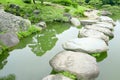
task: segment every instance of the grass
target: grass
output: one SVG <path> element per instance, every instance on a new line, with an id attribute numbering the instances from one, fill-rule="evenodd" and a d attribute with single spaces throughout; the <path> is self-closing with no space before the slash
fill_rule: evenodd
<path id="1" fill-rule="evenodd" d="M 27 31 L 19 31 L 17 34 L 18 38 L 21 39 L 29 36 L 34 33 L 42 31 L 41 30 L 41 28 L 37 28 L 37 27 L 33 25 L 30 27 L 29 28 Z"/>

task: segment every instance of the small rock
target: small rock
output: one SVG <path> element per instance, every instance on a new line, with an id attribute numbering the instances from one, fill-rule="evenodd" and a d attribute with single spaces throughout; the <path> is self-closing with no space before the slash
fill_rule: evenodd
<path id="1" fill-rule="evenodd" d="M 20 8 L 18 5 L 14 4 L 10 4 L 9 7 L 14 9 L 19 10 Z"/>
<path id="2" fill-rule="evenodd" d="M 41 80 L 73 80 L 69 78 L 59 74 L 56 75 L 49 75 L 46 77 Z"/>
<path id="3" fill-rule="evenodd" d="M 62 52 L 61 52 L 56 55 L 50 60 L 50 64 L 53 68 L 54 70 L 58 72 L 61 71 L 67 71 L 71 73 L 76 75 L 78 79 L 76 80 L 91 80 L 97 77 L 99 74 L 98 65 L 97 67 L 96 59 L 93 57 L 85 53 L 80 52 L 64 51 Z"/>
<path id="4" fill-rule="evenodd" d="M 94 24 L 98 22 L 97 20 L 80 20 L 81 24 L 84 25 L 90 25 Z"/>
<path id="5" fill-rule="evenodd" d="M 104 40 L 99 39 L 90 37 L 85 37 L 87 38 L 78 38 L 70 40 L 64 43 L 62 46 L 65 50 L 77 51 L 78 52 L 83 52 L 91 54 L 96 53 L 100 53 L 104 52 L 108 50 L 108 47 Z"/>
<path id="6" fill-rule="evenodd" d="M 107 16 L 112 15 L 112 13 L 108 11 L 101 11 L 101 15 L 103 16 Z"/>
<path id="7" fill-rule="evenodd" d="M 43 21 L 40 22 L 35 25 L 42 28 L 43 28 L 43 29 L 47 27 L 45 22 Z"/>
<path id="8" fill-rule="evenodd" d="M 113 32 L 106 28 L 98 26 L 90 25 L 86 25 L 85 28 L 89 29 L 93 29 L 98 31 L 103 32 L 103 33 L 111 38 L 112 37 L 114 37 Z"/>
<path id="9" fill-rule="evenodd" d="M 78 36 L 79 38 L 84 37 L 90 37 L 102 39 L 106 42 L 110 41 L 109 40 L 109 37 L 105 35 L 104 34 L 104 33 L 91 29 L 81 28 L 83 29 L 80 29 Z"/>
<path id="10" fill-rule="evenodd" d="M 19 42 L 19 40 L 16 34 L 8 32 L 4 34 L 0 34 L 0 42 L 3 42 L 1 43 L 8 47 L 12 47 L 18 44 Z"/>
<path id="11" fill-rule="evenodd" d="M 40 14 L 40 10 L 34 10 L 33 13 L 37 15 Z"/>
<path id="12" fill-rule="evenodd" d="M 78 26 L 80 26 L 80 21 L 76 18 L 72 17 L 70 20 L 70 21 L 73 25 L 77 27 Z"/>

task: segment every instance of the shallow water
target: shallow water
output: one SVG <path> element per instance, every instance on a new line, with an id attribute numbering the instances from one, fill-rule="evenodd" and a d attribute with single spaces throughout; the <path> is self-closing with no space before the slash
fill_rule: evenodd
<path id="1" fill-rule="evenodd" d="M 47 29 L 43 30 L 41 33 L 37 34 L 32 38 L 32 36 L 21 41 L 21 43 L 12 51 L 8 53 L 10 55 L 5 56 L 5 58 L 0 61 L 3 67 L 0 71 L 0 77 L 3 77 L 8 75 L 13 74 L 12 76 L 16 78 L 16 80 L 40 80 L 44 77 L 51 73 L 52 69 L 49 64 L 49 61 L 54 55 L 63 50 L 61 44 L 67 40 L 72 39 L 77 37 L 78 33 L 78 29 L 74 27 L 70 27 L 70 25 L 69 24 L 65 24 L 53 23 L 55 24 L 50 24 Z M 4 66 L 3 62 L 6 61 L 6 63 Z M 7 60 L 4 60 L 5 59 Z"/>
<path id="2" fill-rule="evenodd" d="M 109 51 L 107 53 L 108 57 L 107 55 L 107 58 L 104 58 L 106 59 L 100 62 L 99 63 L 100 70 L 100 74 L 97 80 L 120 80 L 120 68 L 119 70 L 120 66 L 120 60 L 119 62 L 120 58 L 120 21 L 117 21 L 116 24 L 117 24 L 115 28 L 114 29 L 114 38 L 113 39 L 109 41 Z"/>
<path id="3" fill-rule="evenodd" d="M 7 53 L 0 55 L 0 77 L 4 77 L 10 75 L 10 79 L 8 80 L 14 80 L 14 78 L 16 78 L 15 80 L 43 80 L 41 79 L 51 73 L 52 69 L 49 64 L 49 61 L 54 55 L 63 50 L 61 44 L 62 46 L 62 43 L 70 39 L 76 38 L 78 34 L 78 29 L 74 27 L 70 27 L 70 25 L 68 24 L 52 23 L 54 24 L 49 24 L 47 29 L 44 30 L 38 34 L 32 36 L 24 39 L 15 47 L 15 49 Z M 120 22 L 117 22 L 117 26 L 115 27 L 114 32 L 115 37 L 109 42 L 109 50 L 106 58 L 106 54 L 100 59 L 101 61 L 104 57 L 105 58 L 104 60 L 98 63 L 98 64 L 100 68 L 100 74 L 98 78 L 95 80 L 120 80 L 119 71 L 120 64 L 119 60 L 120 54 L 119 55 L 120 37 Z"/>

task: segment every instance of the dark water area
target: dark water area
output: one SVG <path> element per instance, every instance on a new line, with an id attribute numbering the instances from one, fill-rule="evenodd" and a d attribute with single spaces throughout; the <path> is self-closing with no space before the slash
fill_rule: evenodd
<path id="1" fill-rule="evenodd" d="M 75 27 L 69 27 L 72 26 L 68 24 L 56 23 L 50 23 L 46 29 L 41 32 L 37 34 L 21 40 L 21 41 L 12 51 L 4 53 L 5 54 L 0 55 L 0 80 L 6 80 L 6 77 L 10 77 L 7 80 L 42 80 L 42 78 L 50 74 L 52 70 L 51 66 L 49 65 L 49 61 L 54 55 L 63 50 L 62 45 L 65 41 L 72 39 L 77 38 L 78 33 L 79 29 Z M 120 49 L 120 21 L 115 22 L 117 23 L 116 27 L 114 29 L 114 38 L 109 41 L 109 51 L 99 59 L 103 61 L 98 62 L 98 65 L 100 69 L 100 74 L 96 80 L 120 80 L 119 72 L 120 64 L 119 60 L 120 58 L 120 53 L 119 55 Z"/>

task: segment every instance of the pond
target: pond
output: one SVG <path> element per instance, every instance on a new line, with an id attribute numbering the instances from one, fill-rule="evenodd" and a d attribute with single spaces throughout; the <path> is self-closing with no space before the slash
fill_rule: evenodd
<path id="1" fill-rule="evenodd" d="M 68 24 L 54 23 L 50 23 L 46 29 L 39 33 L 31 36 L 22 40 L 21 41 L 15 48 L 15 49 L 7 53 L 7 52 L 1 55 L 0 56 L 0 80 L 4 80 L 2 79 L 7 77 L 12 78 L 8 80 L 42 80 L 42 78 L 50 74 L 52 70 L 51 66 L 49 65 L 49 61 L 54 55 L 63 50 L 61 44 L 70 39 L 77 38 L 78 32 L 80 30 L 75 27 L 69 27 L 72 26 Z M 98 63 L 98 64 L 100 68 L 100 74 L 98 78 L 95 80 L 118 80 L 120 79 L 119 72 L 120 62 L 118 61 L 120 56 L 119 51 L 120 42 L 119 44 L 120 38 L 120 22 L 118 21 L 117 20 L 117 25 L 114 30 L 114 34 L 115 36 L 109 43 L 109 50 L 107 53 L 107 57 L 102 61 Z M 15 78 L 17 79 L 14 79 Z"/>
<path id="2" fill-rule="evenodd" d="M 48 25 L 48 28 L 47 28 L 40 33 L 27 38 L 22 40 L 15 48 L 14 50 L 8 53 L 1 55 L 2 58 L 0 60 L 0 77 L 8 76 L 9 77 L 16 78 L 16 80 L 43 80 L 41 79 L 51 73 L 52 69 L 50 65 L 49 66 L 49 61 L 54 55 L 63 50 L 61 44 L 67 40 L 72 39 L 77 37 L 78 33 L 78 29 L 75 27 L 70 27 L 70 25 L 68 24 L 57 23 L 53 23 Z"/>

